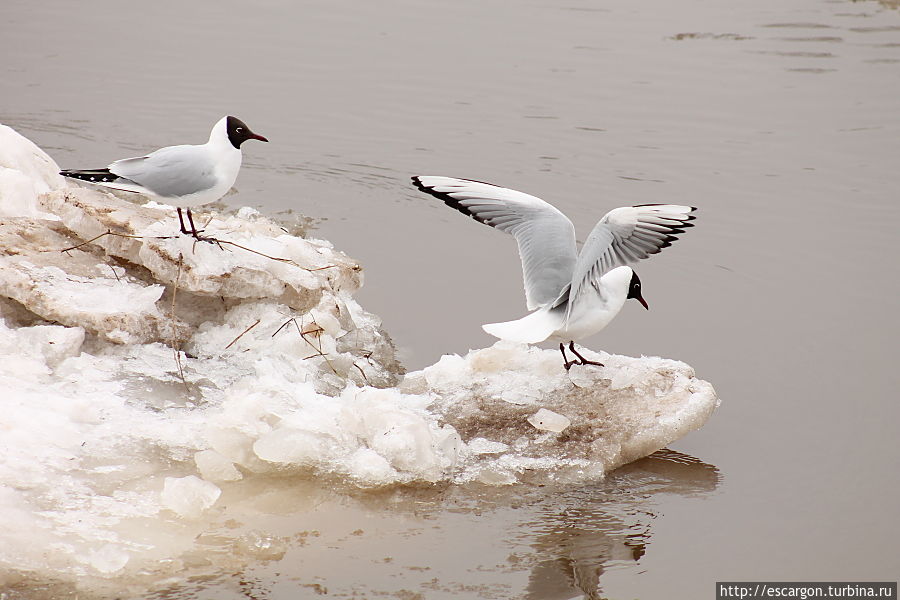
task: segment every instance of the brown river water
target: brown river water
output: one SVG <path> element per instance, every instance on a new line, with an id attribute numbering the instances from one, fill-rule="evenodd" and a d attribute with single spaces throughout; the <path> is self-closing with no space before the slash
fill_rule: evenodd
<path id="1" fill-rule="evenodd" d="M 479 325 L 525 314 L 520 269 L 513 241 L 450 210 L 409 186 L 410 174 L 448 175 L 488 181 L 541 196 L 571 217 L 582 240 L 605 211 L 621 205 L 666 202 L 699 206 L 697 225 L 669 250 L 638 266 L 650 312 L 631 302 L 611 326 L 584 344 L 618 354 L 666 356 L 687 362 L 716 387 L 723 404 L 702 430 L 594 484 L 556 488 L 519 486 L 338 491 L 306 482 L 274 491 L 261 482 L 230 501 L 256 503 L 260 523 L 293 540 L 286 548 L 239 567 L 172 584 L 154 597 L 235 599 L 344 598 L 715 598 L 715 581 L 895 580 L 900 572 L 900 460 L 898 391 L 900 182 L 900 13 L 891 2 L 837 0 L 449 1 L 130 3 L 3 0 L 0 28 L 0 120 L 30 138 L 65 167 L 93 167 L 170 144 L 204 142 L 210 126 L 223 114 L 237 115 L 272 142 L 245 147 L 244 166 L 228 206 L 249 205 L 289 221 L 305 215 L 315 223 L 314 232 L 363 263 L 367 284 L 358 296 L 363 306 L 381 316 L 410 370 L 494 342 Z M 3 598 L 77 597 L 69 587 L 25 578 Z M 125 580 L 111 595 L 142 598 Z"/>

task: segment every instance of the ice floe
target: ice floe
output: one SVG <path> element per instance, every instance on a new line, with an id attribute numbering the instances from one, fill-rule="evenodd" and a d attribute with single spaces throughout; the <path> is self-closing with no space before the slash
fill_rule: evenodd
<path id="1" fill-rule="evenodd" d="M 4 572 L 36 572 L 59 578 L 113 578 L 129 573 L 179 574 L 197 536 L 213 524 L 242 516 L 222 500 L 232 487 L 260 477 L 284 484 L 313 478 L 337 486 L 372 487 L 412 483 L 507 484 L 538 479 L 573 480 L 601 477 L 611 469 L 654 452 L 703 424 L 719 402 L 713 390 L 684 363 L 656 358 L 634 358 L 586 352 L 607 366 L 563 369 L 558 352 L 500 342 L 462 357 L 452 355 L 421 371 L 405 375 L 378 317 L 364 310 L 352 296 L 364 281 L 361 266 L 325 241 L 291 235 L 252 209 L 197 215 L 218 245 L 175 234 L 177 220 L 172 208 L 151 203 L 140 206 L 111 194 L 62 182 L 52 159 L 13 130 L 0 125 L 0 502 L 0 583 Z"/>

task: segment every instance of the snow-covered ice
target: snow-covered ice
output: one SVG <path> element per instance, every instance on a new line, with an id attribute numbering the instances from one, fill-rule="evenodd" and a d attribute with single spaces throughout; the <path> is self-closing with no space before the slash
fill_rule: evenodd
<path id="1" fill-rule="evenodd" d="M 52 214 L 42 211 L 38 206 L 38 197 L 45 192 L 65 188 L 65 180 L 59 173 L 59 168 L 51 158 L 33 143 L 8 126 L 0 124 L 0 218 L 25 216 L 55 219 Z"/>
<path id="2" fill-rule="evenodd" d="M 683 363 L 657 358 L 634 358 L 586 352 L 607 366 L 563 369 L 558 352 L 502 342 L 463 356 L 448 355 L 426 369 L 405 375 L 378 317 L 364 310 L 352 296 L 364 281 L 361 266 L 325 241 L 294 236 L 249 208 L 230 215 L 207 213 L 206 234 L 226 241 L 220 246 L 173 235 L 177 219 L 171 208 L 151 203 L 140 206 L 103 192 L 65 184 L 51 158 L 13 130 L 0 125 L 0 523 L 0 584 L 6 573 L 32 572 L 53 579 L 103 580 L 143 572 L 160 578 L 184 572 L 180 557 L 195 550 L 195 538 L 214 524 L 241 519 L 240 509 L 222 501 L 231 489 L 259 478 L 283 484 L 315 478 L 325 485 L 367 487 L 433 482 L 507 484 L 543 478 L 566 481 L 598 477 L 616 467 L 649 454 L 702 425 L 719 403 L 714 390 Z M 248 545 L 245 531 L 233 547 Z"/>

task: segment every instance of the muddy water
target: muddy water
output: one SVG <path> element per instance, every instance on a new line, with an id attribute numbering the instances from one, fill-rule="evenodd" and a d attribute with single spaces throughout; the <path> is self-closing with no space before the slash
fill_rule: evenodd
<path id="1" fill-rule="evenodd" d="M 695 598 L 712 597 L 714 580 L 886 580 L 898 574 L 896 498 L 900 492 L 896 365 L 900 154 L 900 13 L 883 2 L 834 0 L 537 2 L 217 3 L 100 4 L 73 11 L 70 3 L 5 0 L 0 34 L 0 122 L 14 126 L 66 166 L 92 166 L 173 143 L 203 139 L 221 114 L 237 114 L 273 142 L 249 147 L 231 205 L 250 205 L 289 220 L 301 213 L 315 219 L 317 233 L 364 262 L 367 281 L 360 302 L 383 317 L 410 369 L 492 342 L 479 324 L 524 315 L 519 266 L 512 241 L 415 192 L 407 183 L 411 174 L 443 174 L 485 180 L 530 192 L 552 202 L 572 218 L 581 239 L 609 208 L 631 203 L 678 202 L 700 207 L 698 226 L 660 256 L 639 266 L 651 312 L 634 305 L 587 345 L 616 353 L 659 355 L 685 360 L 716 386 L 724 404 L 706 427 L 673 446 L 678 452 L 644 460 L 595 485 L 577 488 L 400 490 L 373 496 L 320 490 L 275 491 L 258 518 L 286 538 L 284 547 L 235 572 L 211 573 L 165 590 L 164 598 L 287 598 L 315 596 L 470 598 Z M 44 582 L 24 581 L 16 593 L 37 597 Z"/>

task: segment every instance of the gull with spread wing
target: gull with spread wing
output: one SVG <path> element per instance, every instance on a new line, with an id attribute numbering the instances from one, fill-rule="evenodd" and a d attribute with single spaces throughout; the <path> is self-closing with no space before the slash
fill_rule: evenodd
<path id="1" fill-rule="evenodd" d="M 527 308 L 533 312 L 519 320 L 482 325 L 486 332 L 501 339 L 524 343 L 538 343 L 547 339 L 559 341 L 566 371 L 576 364 L 603 365 L 583 358 L 573 343 L 601 331 L 619 312 L 627 299 L 635 299 L 649 309 L 641 293 L 641 280 L 628 264 L 648 257 L 669 246 L 685 228 L 692 226 L 694 207 L 668 204 L 657 204 L 615 208 L 597 223 L 578 254 L 573 224 L 562 212 L 539 198 L 517 191 L 482 182 L 439 176 L 414 176 L 411 181 L 418 189 L 440 199 L 447 205 L 480 222 L 513 235 L 517 242 L 522 264 Z M 576 358 L 569 361 L 565 352 L 565 341 Z"/>
<path id="2" fill-rule="evenodd" d="M 213 127 L 207 143 L 199 145 L 181 145 L 165 147 L 144 156 L 117 160 L 104 169 L 64 170 L 59 173 L 63 176 L 91 184 L 122 191 L 139 193 L 177 207 L 181 233 L 193 235 L 197 239 L 202 239 L 193 221 L 190 208 L 214 202 L 226 194 L 234 184 L 242 162 L 241 144 L 250 138 L 268 143 L 266 138 L 253 132 L 244 122 L 232 115 L 221 118 Z M 186 210 L 191 229 L 187 231 L 182 216 L 182 207 Z"/>

